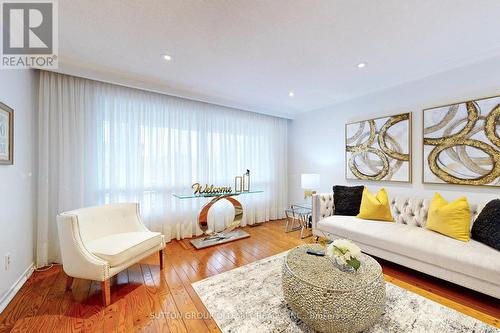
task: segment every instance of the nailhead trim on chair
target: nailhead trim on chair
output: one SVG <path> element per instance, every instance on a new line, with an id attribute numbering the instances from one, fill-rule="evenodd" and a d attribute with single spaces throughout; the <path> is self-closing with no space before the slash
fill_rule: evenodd
<path id="1" fill-rule="evenodd" d="M 79 242 L 83 248 L 84 250 L 85 248 L 86 253 L 82 251 L 78 245 L 77 249 L 81 252 L 80 253 L 88 258 L 90 257 L 94 258 L 94 256 L 85 246 L 82 240 L 81 234 L 80 233 L 80 229 L 78 226 L 77 230 L 79 238 Z M 109 264 L 101 264 L 102 270 L 102 280 L 107 280 L 109 277 L 109 268 L 110 268 Z M 79 225 L 78 215 L 75 215 L 76 223 Z M 76 240 L 74 236 L 73 235 L 73 239 L 76 245 Z"/>

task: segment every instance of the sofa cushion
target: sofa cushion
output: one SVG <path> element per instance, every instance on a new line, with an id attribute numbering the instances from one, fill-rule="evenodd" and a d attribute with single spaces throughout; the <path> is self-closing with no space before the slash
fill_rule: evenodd
<path id="1" fill-rule="evenodd" d="M 461 242 L 420 227 L 415 227 L 397 223 L 380 223 L 376 221 L 362 220 L 355 217 L 341 216 L 330 216 L 318 222 L 317 228 L 343 238 L 347 238 L 360 243 L 360 248 L 364 244 L 402 255 L 464 274 L 493 283 L 499 284 L 500 268 L 500 252 L 477 241 Z"/>
<path id="2" fill-rule="evenodd" d="M 363 192 L 361 204 L 360 208 L 360 212 L 357 216 L 358 218 L 372 220 L 380 220 L 385 221 L 394 222 L 392 215 L 386 190 L 384 188 L 380 189 L 376 195 L 371 194 L 366 186 Z"/>
<path id="3" fill-rule="evenodd" d="M 500 251 L 500 199 L 496 199 L 491 201 L 486 205 L 477 218 L 472 228 L 472 238 L 482 243 L 492 247 Z"/>
<path id="4" fill-rule="evenodd" d="M 120 265 L 135 257 L 140 255 L 149 250 L 161 244 L 162 240 L 161 233 L 145 231 L 146 232 L 133 232 L 119 233 L 96 239 L 87 243 L 86 246 L 90 252 L 108 262 L 111 267 L 115 267 Z"/>
<path id="5" fill-rule="evenodd" d="M 470 225 L 471 219 L 470 208 L 466 197 L 461 197 L 452 202 L 446 201 L 439 193 L 435 193 L 429 207 L 427 222 L 426 227 L 430 230 L 435 231 L 447 236 L 464 242 L 468 242 L 470 238 Z"/>
<path id="6" fill-rule="evenodd" d="M 362 197 L 364 186 L 351 186 L 353 187 L 337 185 L 333 186 L 334 198 L 334 215 L 342 215 L 355 216 L 359 213 Z"/>

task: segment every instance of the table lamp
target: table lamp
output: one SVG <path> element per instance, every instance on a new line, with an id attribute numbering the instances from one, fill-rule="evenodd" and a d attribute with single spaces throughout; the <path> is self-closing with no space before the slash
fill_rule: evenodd
<path id="1" fill-rule="evenodd" d="M 320 175 L 318 174 L 301 174 L 301 188 L 304 189 L 304 199 L 316 193 L 317 192 L 313 190 L 320 188 Z"/>

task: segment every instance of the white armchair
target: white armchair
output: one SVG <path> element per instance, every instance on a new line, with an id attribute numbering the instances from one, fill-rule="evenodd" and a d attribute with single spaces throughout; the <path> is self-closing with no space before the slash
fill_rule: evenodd
<path id="1" fill-rule="evenodd" d="M 110 278 L 114 276 L 121 271 L 156 252 L 159 252 L 160 269 L 163 269 L 163 249 L 165 245 L 164 238 L 161 233 L 149 231 L 142 223 L 139 213 L 139 205 L 135 203 L 120 203 L 76 210 L 63 213 L 57 216 L 58 231 L 64 272 L 68 275 L 67 289 L 71 289 L 73 278 L 89 279 L 101 282 L 103 302 L 105 306 L 109 305 L 111 300 L 110 287 Z"/>

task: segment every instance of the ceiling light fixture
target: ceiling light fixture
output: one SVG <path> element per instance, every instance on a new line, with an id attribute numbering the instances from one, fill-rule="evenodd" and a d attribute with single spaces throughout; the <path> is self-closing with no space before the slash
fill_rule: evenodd
<path id="1" fill-rule="evenodd" d="M 359 68 L 363 68 L 366 67 L 366 63 L 365 62 L 361 62 L 357 64 L 358 69 Z"/>
<path id="2" fill-rule="evenodd" d="M 288 95 L 290 96 L 288 97 L 294 97 L 294 92 L 292 91 L 290 91 Z"/>
<path id="3" fill-rule="evenodd" d="M 173 60 L 172 59 L 172 57 L 170 55 L 166 54 L 165 54 L 161 56 L 163 57 L 163 59 L 167 61 Z"/>

